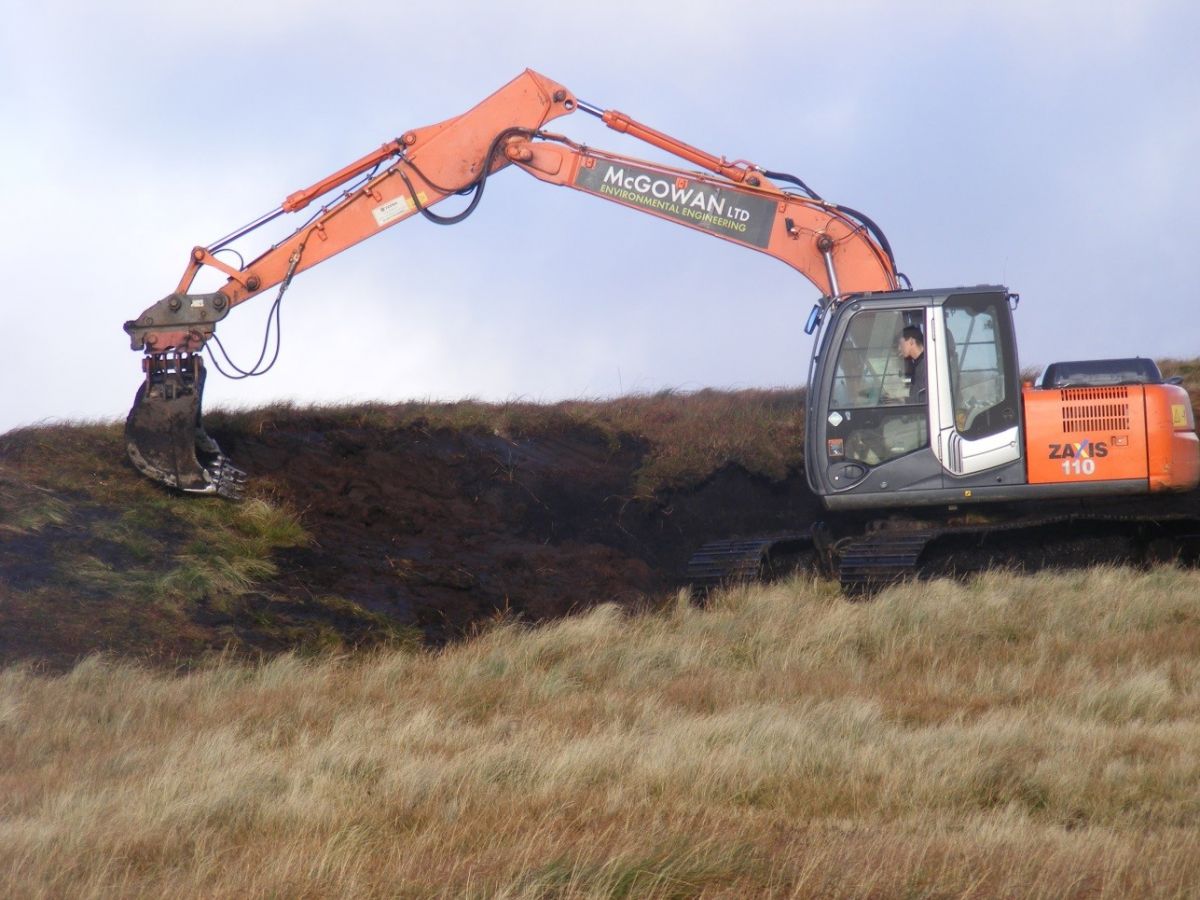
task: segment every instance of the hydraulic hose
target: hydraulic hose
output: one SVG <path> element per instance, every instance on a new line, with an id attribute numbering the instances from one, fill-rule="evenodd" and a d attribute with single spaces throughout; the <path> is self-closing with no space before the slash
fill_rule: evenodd
<path id="1" fill-rule="evenodd" d="M 896 267 L 894 255 L 889 242 L 879 226 L 867 216 L 851 208 L 834 204 L 833 208 L 842 213 L 855 219 L 864 225 L 870 234 L 874 237 L 886 254 L 894 271 Z M 769 171 L 763 171 L 766 177 L 774 181 L 781 181 L 795 185 L 805 192 L 811 199 L 824 202 L 820 196 L 798 177 L 785 173 Z"/>
<path id="2" fill-rule="evenodd" d="M 486 153 L 480 173 L 475 180 L 459 188 L 451 188 L 440 186 L 427 177 L 413 161 L 402 158 L 402 162 L 409 166 L 431 187 L 444 194 L 473 195 L 470 204 L 459 213 L 451 216 L 440 216 L 421 204 L 415 189 L 403 168 L 397 165 L 396 170 L 401 177 L 409 191 L 416 209 L 428 220 L 438 225 L 452 225 L 461 222 L 473 213 L 481 200 L 492 163 L 502 142 L 509 137 L 518 135 L 533 136 L 533 132 L 523 128 L 510 128 L 503 131 L 494 138 Z"/>
<path id="3" fill-rule="evenodd" d="M 763 171 L 764 175 L 773 181 L 782 181 L 793 184 L 801 189 L 812 199 L 819 201 L 823 199 L 817 194 L 800 179 L 798 177 L 785 173 L 767 171 Z"/>

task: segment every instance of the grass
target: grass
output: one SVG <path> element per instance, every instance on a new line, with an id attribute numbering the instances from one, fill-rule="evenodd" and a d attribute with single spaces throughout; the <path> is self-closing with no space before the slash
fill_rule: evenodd
<path id="1" fill-rule="evenodd" d="M 867 604 L 847 604 L 830 585 L 802 580 L 726 592 L 699 609 L 685 594 L 660 612 L 629 616 L 610 606 L 535 629 L 503 620 L 469 642 L 445 649 L 309 658 L 286 654 L 255 666 L 228 659 L 178 678 L 95 656 L 56 678 L 18 667 L 0 672 L 0 871 L 9 896 L 780 897 L 1188 897 L 1200 882 L 1200 755 L 1200 572 L 1102 569 L 1030 577 L 994 572 L 965 584 L 946 581 L 897 586 Z"/>
<path id="2" fill-rule="evenodd" d="M 0 646 L 6 656 L 44 658 L 58 665 L 99 646 L 168 664 L 187 663 L 222 647 L 237 647 L 247 653 L 287 647 L 317 652 L 364 642 L 408 643 L 414 638 L 410 630 L 339 597 L 323 594 L 303 598 L 279 597 L 263 587 L 278 573 L 278 553 L 310 542 L 297 510 L 284 499 L 261 492 L 240 504 L 173 495 L 135 475 L 125 461 L 121 427 L 114 423 L 81 423 L 19 429 L 0 436 L 0 563 L 6 571 L 0 583 Z"/>
<path id="3" fill-rule="evenodd" d="M 106 545 L 105 559 L 92 555 L 72 555 L 60 579 L 81 589 L 105 592 L 173 606 L 203 601 L 226 610 L 236 599 L 279 571 L 272 557 L 276 550 L 303 545 L 309 540 L 296 515 L 286 506 L 255 498 L 240 504 L 189 502 L 185 499 L 163 496 L 120 512 L 115 518 L 102 518 L 90 524 L 89 537 Z M 109 560 L 121 556 L 121 565 Z"/>
<path id="4" fill-rule="evenodd" d="M 0 883 L 6 896 L 767 897 L 1191 897 L 1200 883 L 1200 658 L 1200 572 L 1102 569 L 1027 577 L 1011 574 L 894 587 L 869 604 L 847 604 L 830 584 L 800 581 L 724 593 L 700 609 L 685 594 L 660 612 L 628 616 L 612 606 L 536 628 L 501 619 L 470 640 L 438 652 L 414 649 L 411 635 L 346 599 L 318 594 L 305 600 L 260 595 L 282 550 L 308 541 L 298 511 L 271 495 L 238 505 L 173 497 L 129 474 L 117 424 L 22 429 L 0 437 L 0 535 L 6 566 L 43 553 L 44 580 L 4 586 L 0 619 L 9 634 L 67 635 L 63 653 L 97 645 L 152 659 L 188 658 L 175 676 L 111 656 L 91 656 L 59 676 L 25 665 L 0 670 Z M 406 404 L 311 410 L 282 407 L 209 416 L 210 426 L 247 433 L 277 427 L 470 430 L 517 441 L 583 432 L 610 452 L 634 456 L 631 496 L 688 489 L 730 464 L 778 481 L 802 465 L 802 391 L 701 392 L 551 404 Z M 252 627 L 289 652 L 247 664 L 236 640 Z M 1200 366 L 1163 364 L 1200 399 Z M 375 634 L 393 648 L 349 653 L 353 634 Z M 196 613 L 223 621 L 216 631 L 197 636 Z M 222 644 L 231 652 L 203 665 L 194 661 Z"/>
<path id="5" fill-rule="evenodd" d="M 240 504 L 186 504 L 182 511 L 173 509 L 173 515 L 179 515 L 195 529 L 196 535 L 175 558 L 175 566 L 157 581 L 156 591 L 161 595 L 193 600 L 209 599 L 221 603 L 245 593 L 278 571 L 271 555 L 276 549 L 299 546 L 307 542 L 308 538 L 296 515 L 286 508 L 260 499 L 252 499 Z"/>

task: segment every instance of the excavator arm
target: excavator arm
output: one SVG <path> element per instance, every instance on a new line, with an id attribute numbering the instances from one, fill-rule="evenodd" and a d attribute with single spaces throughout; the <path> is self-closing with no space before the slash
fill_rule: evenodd
<path id="1" fill-rule="evenodd" d="M 361 241 L 451 196 L 473 190 L 476 202 L 489 174 L 509 164 L 501 146 L 507 134 L 534 133 L 549 121 L 576 109 L 576 100 L 565 88 L 529 70 L 466 113 L 453 119 L 411 131 L 312 186 L 289 195 L 277 209 L 209 246 L 195 248 L 176 290 L 125 325 L 134 349 L 148 352 L 198 352 L 229 310 Z M 343 190 L 287 238 L 240 268 L 229 265 L 215 254 L 280 215 L 299 212 L 339 188 Z M 214 294 L 187 294 L 198 273 L 207 265 L 227 275 L 229 280 Z M 370 175 L 351 191 L 345 185 Z"/>
<path id="2" fill-rule="evenodd" d="M 124 325 L 134 350 L 143 350 L 145 378 L 126 423 L 126 447 L 132 463 L 149 478 L 185 492 L 239 496 L 245 479 L 201 427 L 201 403 L 205 373 L 199 354 L 230 309 L 275 287 L 282 295 L 295 275 L 417 213 L 441 224 L 454 224 L 475 210 L 489 176 L 511 164 L 545 182 L 579 190 L 773 256 L 801 272 L 830 304 L 851 293 L 898 288 L 896 268 L 885 239 L 864 216 L 820 199 L 799 181 L 744 162 L 728 162 L 612 111 L 604 111 L 580 101 L 563 86 L 529 69 L 465 114 L 437 124 L 409 131 L 310 187 L 289 195 L 278 208 L 209 246 L 194 248 L 176 290 Z M 543 129 L 550 120 L 579 110 L 595 115 L 608 125 L 708 171 L 695 172 L 591 149 Z M 319 199 L 330 198 L 305 223 L 250 262 L 235 268 L 220 256 L 231 244 L 281 216 L 300 212 Z M 189 293 L 198 274 L 207 267 L 226 275 L 226 282 L 213 293 Z M 453 195 L 471 195 L 468 206 L 455 216 L 438 216 L 430 208 Z M 804 193 L 781 189 L 774 180 L 793 180 Z"/>

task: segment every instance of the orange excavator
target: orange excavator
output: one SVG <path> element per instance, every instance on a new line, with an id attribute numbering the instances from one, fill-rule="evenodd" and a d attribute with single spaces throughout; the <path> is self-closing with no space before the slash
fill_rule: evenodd
<path id="1" fill-rule="evenodd" d="M 804 275 L 821 293 L 804 330 L 814 337 L 807 404 L 805 466 L 809 484 L 831 516 L 813 531 L 710 545 L 693 558 L 692 575 L 701 582 L 765 564 L 772 552 L 791 543 L 813 543 L 846 585 L 884 581 L 913 570 L 929 544 L 946 535 L 984 534 L 1010 527 L 993 520 L 981 525 L 966 512 L 980 507 L 1025 510 L 1005 520 L 1026 525 L 1078 519 L 1102 497 L 1108 518 L 1138 522 L 1193 521 L 1159 498 L 1191 491 L 1200 483 L 1200 451 L 1190 399 L 1180 385 L 1166 382 L 1149 359 L 1105 360 L 1054 364 L 1036 386 L 1021 383 L 1012 315 L 1019 298 L 1000 285 L 914 290 L 897 269 L 891 246 L 875 223 L 859 212 L 822 199 L 797 177 L 707 153 L 618 113 L 583 102 L 563 86 L 529 69 L 469 111 L 440 123 L 409 131 L 319 182 L 288 196 L 278 208 L 206 247 L 195 247 L 176 290 L 124 325 L 133 349 L 144 351 L 144 379 L 126 423 L 127 453 L 137 469 L 155 481 L 184 492 L 238 497 L 246 479 L 205 432 L 200 419 L 205 370 L 200 354 L 233 307 L 275 288 L 277 305 L 296 274 L 414 215 L 451 225 L 474 212 L 490 176 L 511 165 L 548 184 L 565 186 L 776 257 Z M 552 120 L 579 111 L 704 171 L 687 170 L 597 150 L 545 129 Z M 232 245 L 278 217 L 297 213 L 321 201 L 300 227 L 248 263 L 231 264 Z M 198 274 L 208 267 L 228 278 L 215 293 L 189 293 Z M 456 194 L 471 197 L 465 208 L 451 217 L 432 212 L 437 203 Z"/>

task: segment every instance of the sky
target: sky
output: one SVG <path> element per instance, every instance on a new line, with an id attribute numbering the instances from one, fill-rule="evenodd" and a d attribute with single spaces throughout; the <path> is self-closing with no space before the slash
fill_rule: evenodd
<path id="1" fill-rule="evenodd" d="M 1200 180 L 1200 6 L 1189 0 L 1007 0 L 995 3 L 866 0 L 718 3 L 615 0 L 601 4 L 504 3 L 385 4 L 360 0 L 212 0 L 208 2 L 15 0 L 0 38 L 0 186 L 7 204 L 0 222 L 0 267 L 8 289 L 0 341 L 0 433 L 29 424 L 123 419 L 141 379 L 140 359 L 120 326 L 175 288 L 193 246 L 209 244 L 393 137 L 464 112 L 528 67 L 560 82 L 588 103 L 620 111 L 713 154 L 796 174 L 827 199 L 864 212 L 881 226 L 915 288 L 1004 283 L 1023 298 L 1015 318 L 1023 368 L 1063 359 L 1133 355 L 1200 357 L 1200 289 L 1193 274 Z M 819 291 L 798 273 L 771 257 L 566 189 L 546 185 L 512 168 L 492 178 L 476 214 L 452 228 L 412 218 L 298 276 L 283 300 L 281 358 L 264 377 L 236 382 L 210 375 L 205 408 L 411 400 L 553 401 L 674 390 L 802 385 L 812 345 L 802 328 Z M 235 309 L 217 331 L 236 362 L 249 365 L 259 354 L 273 291 Z M 578 113 L 551 127 L 589 145 L 635 157 L 666 158 Z"/>

